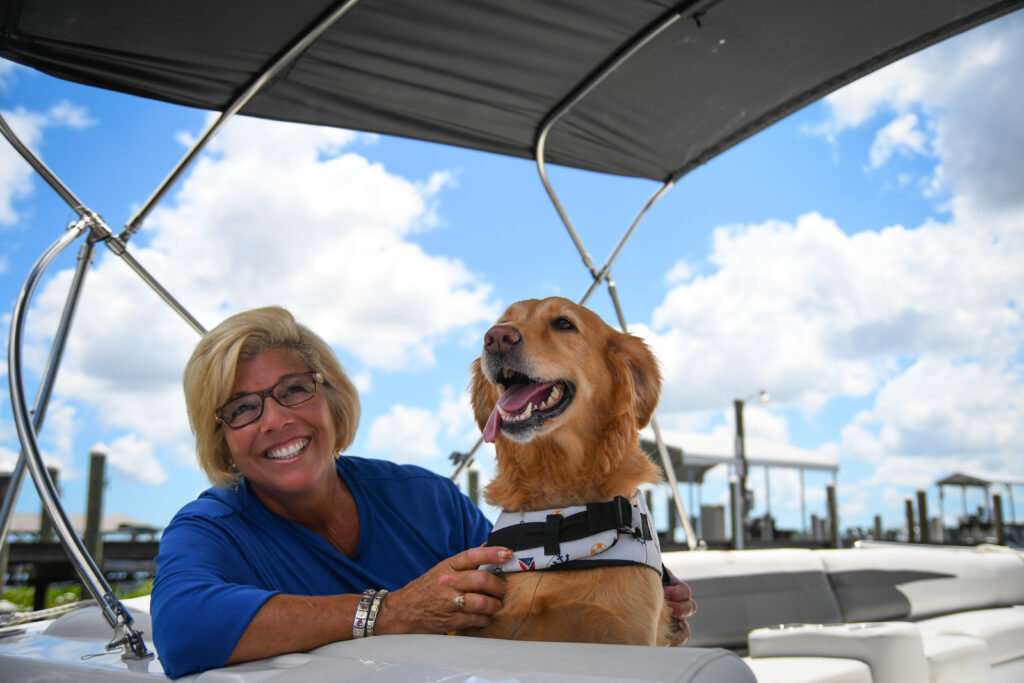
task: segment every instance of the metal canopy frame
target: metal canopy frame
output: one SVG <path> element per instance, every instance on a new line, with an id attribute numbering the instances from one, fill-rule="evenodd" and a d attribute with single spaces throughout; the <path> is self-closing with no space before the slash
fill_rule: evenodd
<path id="1" fill-rule="evenodd" d="M 205 146 L 248 101 L 360 0 L 344 0 L 294 43 L 247 87 L 198 140 L 119 235 L 115 236 L 99 214 L 88 208 L 17 136 L 0 114 L 0 133 L 79 217 L 42 255 L 31 270 L 16 300 L 9 338 L 8 371 L 15 425 L 22 445 L 9 488 L 0 507 L 0 542 L 7 538 L 26 469 L 30 472 L 44 509 L 64 549 L 88 591 L 98 602 L 104 617 L 114 630 L 114 637 L 107 647 L 107 651 L 121 649 L 123 659 L 147 659 L 155 656 L 147 648 L 140 631 L 133 628 L 133 618 L 115 594 L 69 521 L 43 462 L 36 436 L 41 428 L 87 270 L 92 261 L 95 242 L 102 242 L 122 260 L 201 336 L 207 331 L 127 250 L 127 241 L 137 232 L 145 218 L 193 162 Z M 63 250 L 84 234 L 89 236 L 82 248 L 34 408 L 28 411 L 22 378 L 21 345 L 28 307 L 35 289 L 46 269 Z"/>
<path id="2" fill-rule="evenodd" d="M 548 177 L 545 159 L 545 149 L 548 137 L 555 124 L 607 78 L 658 35 L 684 16 L 680 10 L 672 9 L 627 42 L 622 48 L 582 82 L 544 118 L 538 131 L 535 146 L 535 160 L 541 181 L 553 205 L 592 278 L 592 282 L 579 301 L 582 306 L 603 281 L 606 285 L 622 331 L 628 333 L 628 327 L 611 273 L 611 267 L 649 209 L 673 187 L 676 182 L 674 178 L 664 182 L 645 203 L 625 232 L 603 266 L 597 269 L 581 238 L 560 201 Z M 652 416 L 650 423 L 655 435 L 662 466 L 671 489 L 673 504 L 684 528 L 687 545 L 691 551 L 697 549 L 698 543 L 678 489 L 678 483 L 655 416 Z M 464 468 L 470 464 L 483 441 L 481 436 L 470 451 L 464 455 L 454 454 L 460 459 L 451 478 L 456 479 Z"/>

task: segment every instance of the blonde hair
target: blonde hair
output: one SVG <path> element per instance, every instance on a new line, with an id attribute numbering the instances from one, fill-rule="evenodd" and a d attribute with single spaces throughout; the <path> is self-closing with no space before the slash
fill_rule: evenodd
<path id="1" fill-rule="evenodd" d="M 242 312 L 227 318 L 203 337 L 193 352 L 185 368 L 183 382 L 188 419 L 195 438 L 199 464 L 215 487 L 227 487 L 235 483 L 240 475 L 234 469 L 232 456 L 228 450 L 223 427 L 217 421 L 214 412 L 230 398 L 234 384 L 238 362 L 252 359 L 264 350 L 275 348 L 285 349 L 304 362 L 310 370 L 318 370 L 325 377 L 320 389 L 327 400 L 337 435 L 337 441 L 334 446 L 336 456 L 350 445 L 354 438 L 360 415 L 360 405 L 357 392 L 330 346 L 308 328 L 298 323 L 288 311 L 282 307 L 272 306 Z"/>

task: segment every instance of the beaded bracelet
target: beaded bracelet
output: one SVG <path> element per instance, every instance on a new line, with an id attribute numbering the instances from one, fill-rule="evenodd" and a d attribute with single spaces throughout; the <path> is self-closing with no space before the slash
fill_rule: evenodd
<path id="1" fill-rule="evenodd" d="M 373 601 L 369 611 L 369 616 L 366 625 L 366 636 L 374 636 L 374 631 L 375 621 L 378 615 L 383 599 L 388 592 L 386 589 L 379 589 L 373 599 Z"/>
<path id="2" fill-rule="evenodd" d="M 377 592 L 372 589 L 368 589 L 363 592 L 358 605 L 353 623 L 352 635 L 353 639 L 365 637 L 366 633 L 366 620 L 369 613 L 371 602 Z"/>

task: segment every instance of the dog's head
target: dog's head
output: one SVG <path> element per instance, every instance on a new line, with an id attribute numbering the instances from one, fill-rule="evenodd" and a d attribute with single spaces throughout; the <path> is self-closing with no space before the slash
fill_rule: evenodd
<path id="1" fill-rule="evenodd" d="M 612 329 L 593 312 L 566 299 L 554 298 L 521 301 L 511 305 L 485 336 L 482 354 L 472 365 L 471 393 L 475 417 L 488 442 L 503 437 L 521 445 L 542 438 L 586 440 L 608 434 L 610 429 L 625 430 L 635 440 L 637 430 L 647 425 L 658 401 L 661 381 L 656 360 L 642 339 Z"/>

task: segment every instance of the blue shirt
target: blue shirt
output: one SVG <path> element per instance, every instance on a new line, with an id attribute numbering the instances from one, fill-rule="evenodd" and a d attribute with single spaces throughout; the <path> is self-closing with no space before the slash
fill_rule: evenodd
<path id="1" fill-rule="evenodd" d="M 485 542 L 491 523 L 450 480 L 419 467 L 345 455 L 337 460 L 337 470 L 354 495 L 358 509 L 360 526 L 358 550 L 350 557 L 343 555 L 318 534 L 269 510 L 258 499 L 244 480 L 237 490 L 210 488 L 180 510 L 162 534 L 151 601 L 155 645 L 165 672 L 172 678 L 224 665 L 254 614 L 274 594 L 323 595 L 359 593 L 368 588 L 398 589 L 448 557 Z"/>

